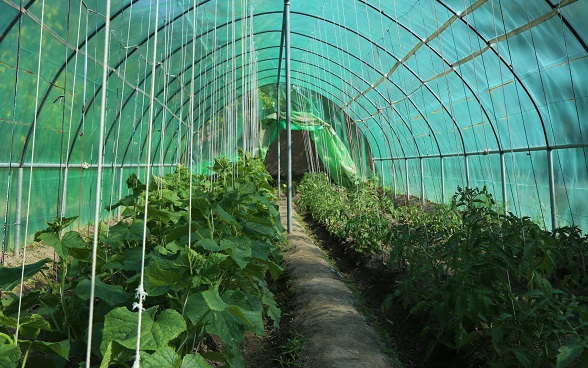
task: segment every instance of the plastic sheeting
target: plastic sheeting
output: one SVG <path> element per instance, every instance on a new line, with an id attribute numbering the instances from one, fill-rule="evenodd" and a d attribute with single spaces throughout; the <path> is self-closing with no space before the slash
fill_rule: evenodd
<path id="1" fill-rule="evenodd" d="M 333 124 L 335 132 L 349 151 L 359 171 L 367 173 L 373 165 L 382 181 L 399 191 L 446 201 L 457 185 L 488 185 L 509 210 L 532 217 L 546 226 L 576 224 L 588 231 L 588 135 L 586 123 L 588 119 L 588 31 L 584 24 L 588 13 L 588 0 L 340 0 L 306 1 L 291 1 L 292 86 L 319 94 L 333 103 L 359 134 L 351 136 Z M 214 1 L 206 0 L 111 0 L 110 32 L 105 29 L 105 0 L 0 0 L 0 138 L 0 205 L 9 229 L 29 218 L 50 218 L 63 208 L 81 207 L 81 215 L 94 196 L 85 177 L 93 175 L 100 159 L 112 171 L 103 188 L 119 195 L 121 167 L 138 171 L 145 165 L 157 163 L 163 172 L 176 163 L 187 163 L 188 152 L 200 150 L 188 132 L 202 130 L 222 109 L 251 92 L 251 88 L 277 85 L 282 25 L 282 2 L 273 0 Z M 16 200 L 25 200 L 32 187 L 31 213 L 15 218 Z M 18 191 L 18 167 L 28 172 L 28 164 L 35 166 L 31 188 L 26 178 L 22 192 Z M 109 35 L 107 64 L 108 82 L 102 85 L 105 34 Z M 356 137 L 365 137 L 367 144 L 358 144 L 362 159 L 349 149 Z M 106 112 L 105 140 L 99 141 L 100 112 Z M 152 157 L 147 157 L 149 124 L 152 128 Z M 99 101 L 103 88 L 108 92 L 105 106 Z M 327 122 L 331 121 L 311 110 L 301 109 L 293 111 L 310 112 Z M 100 145 L 104 148 L 104 157 L 97 157 Z M 226 150 L 234 152 L 237 141 Z M 151 103 L 151 81 L 155 87 Z M 39 202 L 57 204 L 35 206 Z"/>

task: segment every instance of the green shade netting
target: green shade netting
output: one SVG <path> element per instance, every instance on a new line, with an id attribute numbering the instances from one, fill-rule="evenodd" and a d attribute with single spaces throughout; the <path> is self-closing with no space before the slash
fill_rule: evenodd
<path id="1" fill-rule="evenodd" d="M 486 186 L 514 212 L 534 218 L 548 228 L 552 226 L 551 210 L 558 225 L 576 225 L 588 230 L 588 89 L 585 84 L 588 73 L 588 0 L 405 0 L 383 1 L 361 0 L 291 1 L 291 78 L 293 90 L 310 91 L 331 102 L 331 106 L 314 97 L 293 99 L 292 111 L 310 113 L 330 125 L 353 159 L 359 177 L 368 176 L 373 168 L 383 183 L 401 193 L 419 195 L 435 201 L 447 200 L 457 185 Z M 228 126 L 217 118 L 218 112 L 255 89 L 284 83 L 284 72 L 279 76 L 283 2 L 272 0 L 223 1 L 201 0 L 113 0 L 109 33 L 105 28 L 106 0 L 64 1 L 0 1 L 0 138 L 0 206 L 8 232 L 29 219 L 31 229 L 38 229 L 64 207 L 69 215 L 79 214 L 87 222 L 96 193 L 91 180 L 99 161 L 110 167 L 102 192 L 103 202 L 126 194 L 120 172 L 142 172 L 148 162 L 168 170 L 176 164 L 188 165 L 190 148 L 194 150 L 193 161 L 203 173 L 214 155 L 236 157 L 236 149 L 268 138 L 263 128 L 253 136 L 233 123 L 244 118 L 238 112 Z M 25 169 L 21 199 L 25 208 L 28 189 L 32 188 L 31 213 L 16 216 L 18 166 Z M 277 107 L 260 100 L 258 120 L 276 112 Z M 107 84 L 102 86 L 104 42 L 108 33 Z M 99 140 L 101 112 L 106 115 L 104 141 Z M 151 157 L 147 157 L 149 123 L 153 128 Z M 201 132 L 213 129 L 192 142 L 189 132 Z M 28 163 L 35 165 L 32 181 L 27 176 Z M 276 93 L 266 93 L 267 100 L 276 100 Z M 316 138 L 316 142 L 333 142 L 332 138 Z M 106 89 L 106 105 L 99 98 Z M 263 151 L 265 144 L 258 143 L 255 149 Z M 98 147 L 104 147 L 103 157 L 98 156 Z M 82 173 L 79 168 L 88 164 L 90 169 Z M 152 81 L 155 100 L 150 102 Z"/>

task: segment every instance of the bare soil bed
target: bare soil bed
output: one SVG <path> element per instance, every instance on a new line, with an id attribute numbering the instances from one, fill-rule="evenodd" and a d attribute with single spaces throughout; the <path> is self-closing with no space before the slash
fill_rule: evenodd
<path id="1" fill-rule="evenodd" d="M 357 310 L 358 305 L 351 290 L 347 287 L 339 274 L 326 259 L 325 255 L 314 243 L 296 219 L 293 220 L 292 233 L 288 235 L 288 249 L 284 250 L 285 264 L 294 284 L 293 315 L 292 326 L 307 342 L 300 352 L 300 363 L 302 367 L 339 368 L 358 368 L 369 367 L 374 368 L 395 367 L 384 353 L 385 345 L 366 320 Z M 285 204 L 281 203 L 280 209 L 285 224 Z"/>

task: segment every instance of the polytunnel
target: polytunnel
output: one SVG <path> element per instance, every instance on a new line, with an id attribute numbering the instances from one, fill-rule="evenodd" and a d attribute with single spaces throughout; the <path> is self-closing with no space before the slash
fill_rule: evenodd
<path id="1" fill-rule="evenodd" d="M 151 176 L 170 174 L 179 164 L 196 174 L 209 174 L 218 156 L 235 159 L 241 150 L 264 158 L 281 131 L 302 130 L 300 146 L 309 149 L 298 156 L 327 171 L 336 182 L 361 182 L 375 176 L 386 190 L 438 203 L 449 203 L 456 188 L 487 187 L 504 211 L 531 218 L 546 230 L 572 225 L 588 231 L 588 87 L 588 49 L 588 0 L 329 0 L 315 1 L 227 0 L 1 0 L 0 5 L 0 160 L 0 212 L 3 216 L 2 253 L 17 250 L 54 218 L 77 216 L 81 227 L 111 216 L 106 208 L 130 193 L 125 182 L 132 172 L 145 183 Z M 286 179 L 288 166 L 281 165 L 281 174 Z"/>

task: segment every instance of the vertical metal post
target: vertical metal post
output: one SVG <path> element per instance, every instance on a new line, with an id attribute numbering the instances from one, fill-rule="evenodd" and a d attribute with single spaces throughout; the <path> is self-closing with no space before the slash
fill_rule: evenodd
<path id="1" fill-rule="evenodd" d="M 62 194 L 62 198 L 60 212 L 59 216 L 63 218 L 64 217 L 66 217 L 66 213 L 67 195 L 68 177 L 69 167 L 66 165 L 64 169 L 64 180 Z"/>
<path id="2" fill-rule="evenodd" d="M 552 230 L 554 230 L 558 227 L 556 213 L 557 213 L 556 206 L 555 180 L 554 170 L 553 163 L 553 151 L 550 147 L 547 152 L 548 158 L 548 170 L 549 180 L 550 202 L 551 216 Z"/>
<path id="3" fill-rule="evenodd" d="M 124 173 L 124 168 L 121 164 L 120 170 L 119 185 L 118 192 L 119 200 L 123 198 L 123 182 L 124 176 L 123 171 Z M 117 218 L 120 222 L 121 218 L 121 209 L 120 205 L 117 209 Z M 189 179 L 191 182 L 191 177 Z"/>
<path id="4" fill-rule="evenodd" d="M 14 253 L 16 257 L 18 257 L 20 250 L 21 223 L 22 211 L 22 205 L 23 183 L 23 174 L 24 170 L 23 167 L 19 167 L 17 173 L 17 192 L 16 215 L 15 230 Z"/>
<path id="5" fill-rule="evenodd" d="M 506 173 L 505 156 L 504 152 L 501 152 L 500 155 L 501 178 L 502 196 L 503 203 L 504 207 L 504 214 L 506 215 L 508 212 L 507 188 L 506 181 Z"/>
<path id="6" fill-rule="evenodd" d="M 410 195 L 409 179 L 408 164 L 408 159 L 405 159 L 405 170 L 406 188 L 406 194 L 407 200 L 409 199 Z"/>
<path id="7" fill-rule="evenodd" d="M 386 184 L 385 179 L 384 166 L 384 162 L 385 161 L 381 160 L 381 168 L 382 186 L 383 190 L 385 190 Z"/>
<path id="8" fill-rule="evenodd" d="M 287 225 L 288 233 L 292 233 L 292 154 L 291 147 L 292 149 L 291 138 L 291 65 L 290 42 L 290 0 L 284 0 L 285 37 L 285 50 L 286 82 L 286 114 L 287 136 L 287 152 L 288 157 L 287 162 L 287 189 L 288 193 L 287 200 Z"/>
<path id="9" fill-rule="evenodd" d="M 421 200 L 421 205 L 424 206 L 425 200 L 425 193 L 424 174 L 424 170 L 423 159 L 422 157 L 419 159 L 420 163 L 420 182 L 421 186 L 420 190 Z"/>
<path id="10" fill-rule="evenodd" d="M 280 126 L 280 119 L 281 115 L 280 112 L 281 108 L 280 103 L 280 92 L 279 83 L 278 81 L 277 94 L 277 101 L 276 116 L 277 128 L 276 126 L 277 134 L 277 189 L 278 197 L 281 197 L 281 158 Z"/>
<path id="11" fill-rule="evenodd" d="M 394 159 L 392 162 L 393 181 L 393 187 L 394 195 L 397 195 L 397 184 L 396 171 L 396 167 Z"/>
<path id="12" fill-rule="evenodd" d="M 445 183 L 445 177 L 444 162 L 444 158 L 442 157 L 440 157 L 440 161 L 441 181 L 441 195 L 442 203 L 444 203 L 446 202 Z"/>
<path id="13" fill-rule="evenodd" d="M 469 188 L 470 188 L 470 176 L 469 163 L 469 159 L 467 155 L 464 156 L 465 160 L 465 167 L 466 183 L 466 187 Z"/>

